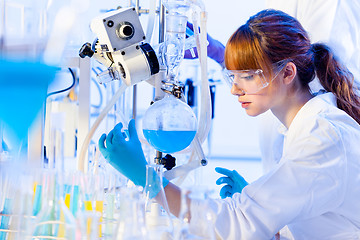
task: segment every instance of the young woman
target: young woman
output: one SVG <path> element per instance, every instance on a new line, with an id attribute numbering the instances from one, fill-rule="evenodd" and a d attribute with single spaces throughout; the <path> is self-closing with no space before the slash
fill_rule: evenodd
<path id="1" fill-rule="evenodd" d="M 222 193 L 225 199 L 213 199 L 206 206 L 216 213 L 215 230 L 217 237 L 221 239 L 269 239 L 279 235 L 279 231 L 286 228 L 288 236 L 295 239 L 360 239 L 360 101 L 353 86 L 353 76 L 333 55 L 329 48 L 322 44 L 311 44 L 307 33 L 296 19 L 280 11 L 272 10 L 264 10 L 253 16 L 230 37 L 225 50 L 225 64 L 232 83 L 231 93 L 238 96 L 238 100 L 249 116 L 256 116 L 270 109 L 283 125 L 284 140 L 283 153 L 279 162 L 274 162 L 271 171 L 248 185 L 236 172 L 218 169 L 227 176 L 219 179 L 219 183 L 227 183 Z M 99 141 L 100 149 L 105 157 L 117 169 L 138 185 L 144 185 L 146 163 L 137 136 L 133 121 L 129 123 L 130 140 L 126 142 L 121 132 L 122 125 L 117 126 L 107 136 L 103 135 Z M 180 210 L 180 188 L 164 180 L 165 191 L 170 209 L 174 215 L 178 215 Z M 191 211 L 191 223 L 197 223 L 198 214 L 206 210 L 202 202 L 193 200 L 189 203 Z M 308 85 L 316 75 L 326 91 L 316 94 L 311 93 Z"/>

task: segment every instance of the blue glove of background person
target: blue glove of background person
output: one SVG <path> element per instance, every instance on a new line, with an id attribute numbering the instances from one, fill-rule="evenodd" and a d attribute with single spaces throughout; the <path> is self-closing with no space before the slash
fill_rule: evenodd
<path id="1" fill-rule="evenodd" d="M 117 170 L 132 181 L 136 185 L 140 186 L 145 187 L 146 181 L 146 168 L 147 162 L 144 155 L 137 133 L 134 118 L 129 122 L 128 129 L 128 140 L 126 139 L 126 135 L 122 130 L 123 127 L 122 123 L 118 123 L 114 128 L 114 129 L 110 131 L 108 135 L 104 134 L 100 137 L 99 142 L 99 147 L 100 151 L 106 160 Z M 152 189 L 151 197 L 155 197 L 161 189 L 160 188 Z M 165 187 L 169 181 L 163 177 L 163 186 Z"/>
<path id="2" fill-rule="evenodd" d="M 237 171 L 233 170 L 229 170 L 224 168 L 219 167 L 215 167 L 215 171 L 221 174 L 226 175 L 226 177 L 221 177 L 216 181 L 216 185 L 227 184 L 221 188 L 220 193 L 220 197 L 223 199 L 227 197 L 232 197 L 234 193 L 238 192 L 241 193 L 243 188 L 249 184 L 246 181 Z"/>
<path id="3" fill-rule="evenodd" d="M 214 60 L 221 65 L 223 64 L 224 60 L 224 54 L 225 48 L 223 44 L 217 40 L 213 39 L 210 35 L 207 35 L 207 39 L 209 43 L 207 47 L 208 54 L 208 58 L 209 57 Z M 198 55 L 196 50 L 195 52 L 196 57 L 193 57 L 190 51 L 191 50 L 186 50 L 185 53 L 184 58 L 187 59 L 191 59 L 198 58 Z M 191 23 L 187 22 L 187 26 L 192 30 L 193 30 L 193 26 Z"/>

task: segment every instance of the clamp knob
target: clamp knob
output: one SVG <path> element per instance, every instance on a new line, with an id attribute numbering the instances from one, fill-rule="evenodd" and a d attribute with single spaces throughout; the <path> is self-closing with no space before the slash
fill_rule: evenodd
<path id="1" fill-rule="evenodd" d="M 79 55 L 81 58 L 85 58 L 87 56 L 91 58 L 93 56 L 94 52 L 91 48 L 91 44 L 90 43 L 87 43 L 83 44 L 83 45 L 79 51 Z"/>

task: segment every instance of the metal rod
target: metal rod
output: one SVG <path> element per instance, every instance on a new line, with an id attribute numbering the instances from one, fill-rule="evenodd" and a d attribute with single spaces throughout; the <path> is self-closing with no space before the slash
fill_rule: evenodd
<path id="1" fill-rule="evenodd" d="M 136 119 L 137 113 L 136 114 L 137 110 L 137 86 L 136 83 L 133 87 L 133 103 L 132 114 L 132 118 L 135 119 Z"/>
<path id="2" fill-rule="evenodd" d="M 139 0 L 135 0 L 135 8 L 138 15 L 140 15 L 140 11 L 139 13 L 140 8 L 139 4 Z"/>
<path id="3" fill-rule="evenodd" d="M 159 43 L 164 42 L 165 32 L 165 8 L 163 4 L 162 5 L 162 0 L 160 0 L 159 18 Z"/>

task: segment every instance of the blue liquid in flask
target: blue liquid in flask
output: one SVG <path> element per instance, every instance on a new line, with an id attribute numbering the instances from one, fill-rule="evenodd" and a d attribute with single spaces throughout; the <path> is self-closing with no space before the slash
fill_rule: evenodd
<path id="1" fill-rule="evenodd" d="M 157 150 L 166 153 L 171 153 L 178 152 L 184 149 L 188 146 L 189 146 L 192 141 L 195 137 L 196 131 L 172 131 L 154 130 L 150 130 L 144 129 L 143 132 L 145 137 L 150 144 Z"/>

